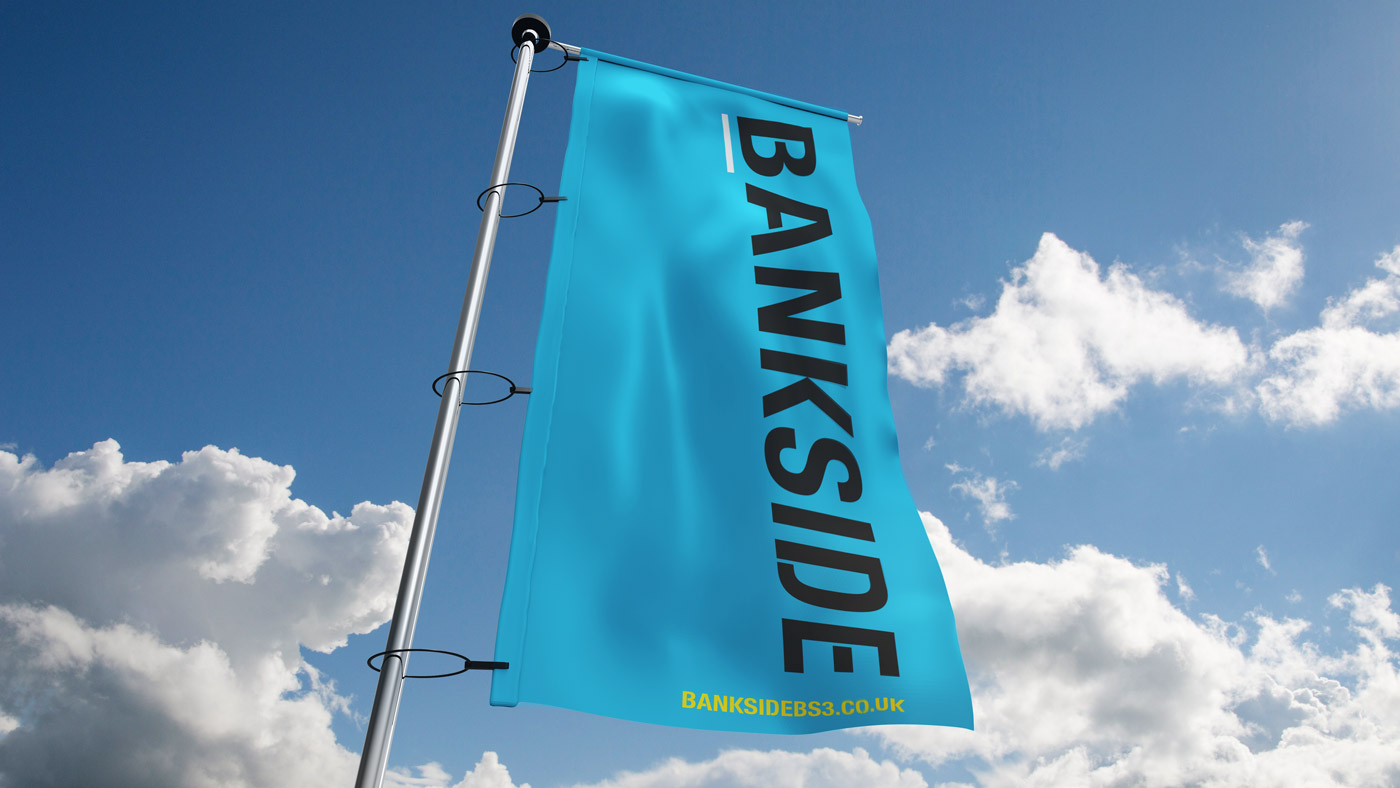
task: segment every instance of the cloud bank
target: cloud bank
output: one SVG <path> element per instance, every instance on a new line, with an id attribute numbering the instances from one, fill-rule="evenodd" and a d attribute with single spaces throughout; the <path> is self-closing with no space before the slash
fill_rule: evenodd
<path id="1" fill-rule="evenodd" d="M 300 646 L 326 652 L 388 620 L 413 513 L 404 503 L 355 505 L 349 517 L 330 515 L 290 495 L 293 469 L 213 446 L 185 454 L 179 462 L 126 462 L 117 443 L 108 439 L 43 469 L 34 457 L 0 451 L 0 658 L 8 667 L 0 676 L 0 786 L 344 786 L 353 780 L 358 757 L 337 744 L 329 722 L 349 704 L 300 657 Z"/>
<path id="2" fill-rule="evenodd" d="M 404 504 L 358 504 L 347 519 L 291 498 L 292 469 L 209 446 L 174 463 L 126 462 L 115 442 L 105 441 L 43 469 L 35 459 L 0 451 L 0 656 L 10 668 L 0 676 L 0 786 L 341 786 L 352 780 L 357 758 L 334 739 L 329 723 L 349 702 L 297 655 L 301 645 L 326 650 L 387 618 L 412 516 Z M 1330 597 L 1331 608 L 1349 629 L 1355 644 L 1330 654 L 1308 640 L 1310 622 L 1256 613 L 1240 624 L 1187 615 L 1163 590 L 1173 586 L 1183 604 L 1193 596 L 1183 578 L 1082 545 L 1055 562 L 989 565 L 962 549 L 939 519 L 925 513 L 924 525 L 947 579 L 974 688 L 976 732 L 906 725 L 866 730 L 901 760 L 877 759 L 862 749 L 801 752 L 732 750 L 700 763 L 670 759 L 643 771 L 621 773 L 593 788 L 748 786 L 925 788 L 929 781 L 907 763 L 960 764 L 983 786 L 1117 785 L 1168 786 L 1356 786 L 1394 784 L 1400 777 L 1400 624 L 1385 586 L 1344 590 Z M 520 788 L 492 752 L 457 782 L 437 764 L 390 773 L 388 785 Z"/>
<path id="3" fill-rule="evenodd" d="M 807 753 L 775 751 L 732 750 L 724 752 L 708 761 L 693 764 L 674 758 L 644 772 L 626 772 L 599 783 L 574 788 L 847 788 L 852 785 L 867 788 L 926 788 L 927 782 L 917 770 L 902 768 L 890 761 L 875 761 L 864 749 L 856 748 L 849 752 L 819 748 Z"/>
<path id="4" fill-rule="evenodd" d="M 935 765 L 956 761 L 969 762 L 981 786 L 1379 786 L 1400 781 L 1400 663 L 1394 648 L 1400 626 L 1386 587 L 1344 590 L 1330 598 L 1331 607 L 1346 619 L 1357 643 L 1351 650 L 1329 656 L 1306 639 L 1309 622 L 1254 613 L 1244 624 L 1228 624 L 1208 615 L 1197 621 L 1183 612 L 1163 592 L 1170 578 L 1165 566 L 1139 566 L 1086 545 L 1056 562 L 989 565 L 958 547 L 942 522 L 925 512 L 924 524 L 946 576 L 972 684 L 977 731 L 894 725 L 873 733 L 905 755 Z"/>
<path id="5" fill-rule="evenodd" d="M 884 744 L 897 760 L 877 760 L 862 749 L 801 752 L 733 750 L 701 763 L 674 759 L 581 788 L 821 788 L 856 785 L 878 788 L 923 788 L 930 781 L 902 763 L 921 762 L 932 769 L 955 763 L 983 788 L 1138 786 L 1149 788 L 1351 787 L 1393 785 L 1400 781 L 1400 622 L 1385 586 L 1344 590 L 1330 597 L 1330 608 L 1347 623 L 1355 645 L 1330 654 L 1308 640 L 1310 622 L 1255 613 L 1242 623 L 1228 623 L 1212 616 L 1190 617 L 1164 591 L 1172 585 L 1183 604 L 1194 596 L 1179 574 L 1174 580 L 1163 565 L 1139 565 L 1088 546 L 1073 548 L 1060 561 L 988 565 L 960 547 L 940 520 L 924 512 L 924 525 L 947 579 L 973 689 L 977 730 L 897 725 L 862 729 L 857 734 Z M 938 788 L 972 788 L 968 783 L 933 783 Z M 490 783 L 491 788 L 515 788 L 508 782 Z"/>

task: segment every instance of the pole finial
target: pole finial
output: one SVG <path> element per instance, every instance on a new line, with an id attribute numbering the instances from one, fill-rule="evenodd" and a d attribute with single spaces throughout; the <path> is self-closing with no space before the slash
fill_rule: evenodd
<path id="1" fill-rule="evenodd" d="M 548 23 L 539 15 L 526 13 L 522 15 L 515 20 L 512 26 L 512 36 L 514 43 L 518 46 L 523 44 L 526 40 L 533 39 L 536 51 L 546 48 L 551 40 L 551 35 Z"/>

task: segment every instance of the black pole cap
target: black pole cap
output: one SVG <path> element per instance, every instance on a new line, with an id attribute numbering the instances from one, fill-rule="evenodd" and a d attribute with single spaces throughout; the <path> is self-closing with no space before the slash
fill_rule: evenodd
<path id="1" fill-rule="evenodd" d="M 521 45 L 528 39 L 533 38 L 535 51 L 540 51 L 547 47 L 551 39 L 550 27 L 543 18 L 535 14 L 526 14 L 522 15 L 515 20 L 512 27 L 512 39 L 517 46 Z"/>

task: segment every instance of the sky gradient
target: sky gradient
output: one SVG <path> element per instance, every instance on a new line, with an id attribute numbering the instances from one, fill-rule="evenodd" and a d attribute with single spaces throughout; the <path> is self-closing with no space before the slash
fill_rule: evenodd
<path id="1" fill-rule="evenodd" d="M 1389 4 L 1273 4 L 920 6 L 891 4 L 511 5 L 492 3 L 203 5 L 7 3 L 0 7 L 0 306 L 8 327 L 0 347 L 0 656 L 0 785 L 350 785 L 376 678 L 363 661 L 382 647 L 437 404 L 428 387 L 446 363 L 511 72 L 509 22 L 526 10 L 544 15 L 560 40 L 864 115 L 852 132 L 858 182 L 876 234 L 900 460 L 948 583 L 972 684 L 978 731 L 901 727 L 790 738 L 673 730 L 540 707 L 489 708 L 484 675 L 408 684 L 391 757 L 396 784 L 474 788 L 614 786 L 1390 785 L 1400 778 L 1400 619 L 1391 598 L 1400 570 L 1400 119 L 1400 10 Z M 490 658 L 504 572 L 524 405 L 515 401 L 463 413 L 415 644 Z M 527 383 L 554 220 L 546 211 L 502 226 L 473 364 Z M 559 181 L 574 77 L 568 68 L 532 77 L 512 177 L 550 191 Z"/>

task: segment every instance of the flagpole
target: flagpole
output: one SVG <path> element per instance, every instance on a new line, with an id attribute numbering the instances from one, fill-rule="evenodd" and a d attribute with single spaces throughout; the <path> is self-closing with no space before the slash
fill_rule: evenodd
<path id="1" fill-rule="evenodd" d="M 461 398 L 484 297 L 484 291 L 501 216 L 500 210 L 511 164 L 529 76 L 537 46 L 550 40 L 549 26 L 540 17 L 527 13 L 516 20 L 511 31 L 519 51 L 467 282 L 466 292 L 443 390 L 400 585 L 355 784 L 357 788 L 380 788 L 384 777 L 411 646 L 458 420 Z"/>

